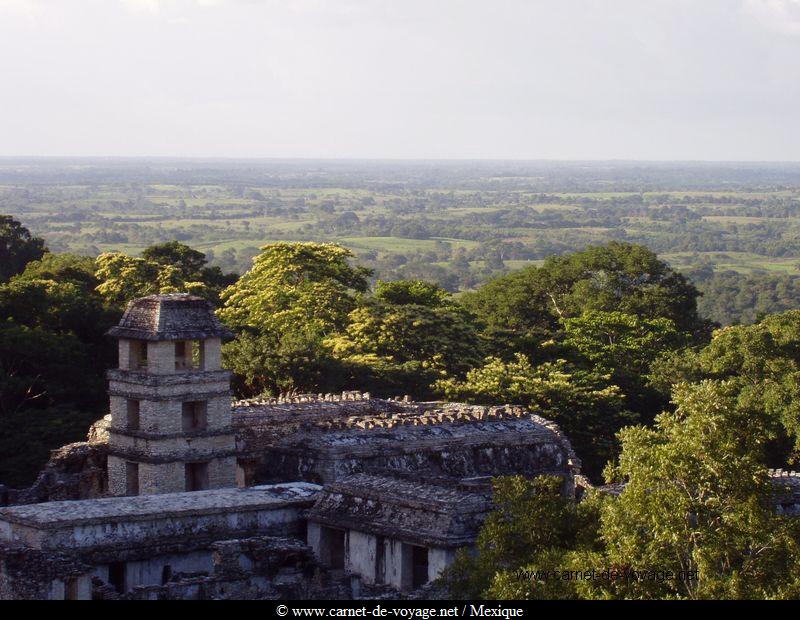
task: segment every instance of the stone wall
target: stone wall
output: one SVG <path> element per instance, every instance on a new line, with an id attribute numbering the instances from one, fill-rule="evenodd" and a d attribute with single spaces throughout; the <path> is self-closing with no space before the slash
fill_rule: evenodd
<path id="1" fill-rule="evenodd" d="M 84 498 L 88 499 L 101 497 L 107 493 L 107 469 L 108 447 L 107 443 L 97 442 L 85 442 L 66 445 L 52 452 L 50 459 L 31 487 L 22 491 L 8 490 L 5 494 L 5 505 L 25 504 Z"/>

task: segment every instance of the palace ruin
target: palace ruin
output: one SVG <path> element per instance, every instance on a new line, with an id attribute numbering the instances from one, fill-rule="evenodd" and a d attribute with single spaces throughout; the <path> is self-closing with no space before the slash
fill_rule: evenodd
<path id="1" fill-rule="evenodd" d="M 185 294 L 152 295 L 130 303 L 119 325 L 109 332 L 119 341 L 119 368 L 108 371 L 110 414 L 91 428 L 88 442 L 61 447 L 30 490 L 0 489 L 0 546 L 0 598 L 76 599 L 333 598 L 396 596 L 429 585 L 453 559 L 457 549 L 471 546 L 491 505 L 489 482 L 494 475 L 561 476 L 565 494 L 573 495 L 581 464 L 558 426 L 517 406 L 484 407 L 449 403 L 378 399 L 358 392 L 231 402 L 230 374 L 221 368 L 221 340 L 229 336 L 205 300 Z"/>

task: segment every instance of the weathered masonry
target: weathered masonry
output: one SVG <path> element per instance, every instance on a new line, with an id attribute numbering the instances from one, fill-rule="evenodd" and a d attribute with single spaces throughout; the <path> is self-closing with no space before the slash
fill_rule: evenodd
<path id="1" fill-rule="evenodd" d="M 113 495 L 140 495 L 232 487 L 235 482 L 235 442 L 231 422 L 230 373 L 221 368 L 221 338 L 229 334 L 220 324 L 207 302 L 199 297 L 176 294 L 146 297 L 135 301 L 129 305 L 119 325 L 110 330 L 108 334 L 119 338 L 119 369 L 108 371 L 111 419 L 109 431 L 108 488 Z"/>
<path id="2" fill-rule="evenodd" d="M 333 482 L 347 475 L 377 468 L 447 477 L 455 479 L 518 474 L 532 476 L 548 473 L 563 477 L 570 491 L 574 477 L 580 470 L 580 462 L 567 439 L 554 423 L 517 406 L 477 406 L 454 403 L 394 401 L 371 398 L 369 394 L 351 393 L 339 397 L 303 395 L 288 402 L 242 401 L 234 404 L 233 423 L 236 435 L 240 473 L 244 484 L 260 484 L 288 480 L 304 480 L 323 484 Z"/>
<path id="3" fill-rule="evenodd" d="M 241 572 L 220 570 L 220 549 L 233 553 L 235 566 L 254 568 L 254 558 L 248 556 L 247 550 L 259 546 L 262 553 L 288 548 L 302 553 L 302 516 L 313 504 L 320 487 L 304 483 L 285 485 L 144 496 L 44 503 L 0 509 L 0 554 L 3 570 L 0 580 L 0 593 L 6 598 L 91 598 L 94 590 L 107 590 L 109 598 L 127 594 L 129 598 L 170 598 L 169 590 L 180 590 L 180 579 L 204 574 L 203 587 L 218 586 L 222 582 L 243 592 L 249 587 L 251 594 L 271 592 L 273 584 L 269 571 L 247 570 L 247 583 L 233 583 L 242 578 Z M 42 567 L 54 566 L 44 579 L 39 576 Z M 301 572 L 298 584 L 305 581 Z M 314 563 L 308 555 L 306 563 Z"/>
<path id="4" fill-rule="evenodd" d="M 308 541 L 322 563 L 358 574 L 368 584 L 387 584 L 399 590 L 412 590 L 436 579 L 454 559 L 456 550 L 472 544 L 483 521 L 492 507 L 488 485 L 440 479 L 422 481 L 418 478 L 388 474 L 362 474 L 353 475 L 326 486 L 321 496 L 309 514 Z"/>
<path id="5" fill-rule="evenodd" d="M 57 449 L 34 485 L 23 491 L 0 488 L 0 519 L 0 599 L 112 599 L 311 598 L 396 597 L 430 584 L 453 560 L 457 549 L 471 546 L 491 506 L 491 478 L 498 475 L 560 476 L 565 494 L 572 497 L 581 463 L 557 425 L 518 406 L 484 406 L 378 398 L 358 392 L 267 398 L 231 403 L 230 374 L 221 368 L 221 341 L 228 335 L 205 300 L 185 294 L 157 295 L 131 301 L 119 325 L 108 332 L 119 340 L 119 368 L 109 371 L 110 414 L 91 426 L 89 441 Z"/>

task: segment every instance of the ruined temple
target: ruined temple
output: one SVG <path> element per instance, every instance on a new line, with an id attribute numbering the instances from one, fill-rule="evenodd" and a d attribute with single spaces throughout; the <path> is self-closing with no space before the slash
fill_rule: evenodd
<path id="1" fill-rule="evenodd" d="M 563 493 L 573 495 L 581 464 L 558 426 L 517 406 L 485 406 L 375 398 L 366 393 L 320 394 L 231 402 L 230 374 L 221 368 L 221 341 L 229 336 L 205 300 L 184 293 L 134 299 L 109 335 L 119 340 L 119 367 L 108 372 L 110 414 L 90 428 L 89 441 L 58 449 L 32 488 L 22 491 L 0 489 L 7 507 L 0 509 L 0 598 L 94 599 L 275 598 L 344 598 L 400 595 L 432 583 L 453 560 L 456 550 L 473 545 L 481 524 L 491 509 L 490 478 L 500 475 L 554 475 L 563 479 Z"/>

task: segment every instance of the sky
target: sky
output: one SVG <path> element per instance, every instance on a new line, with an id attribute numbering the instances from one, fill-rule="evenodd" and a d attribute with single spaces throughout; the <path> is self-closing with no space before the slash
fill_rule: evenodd
<path id="1" fill-rule="evenodd" d="M 800 160 L 800 0 L 0 0 L 0 156 L 123 156 L 444 159 Z"/>

